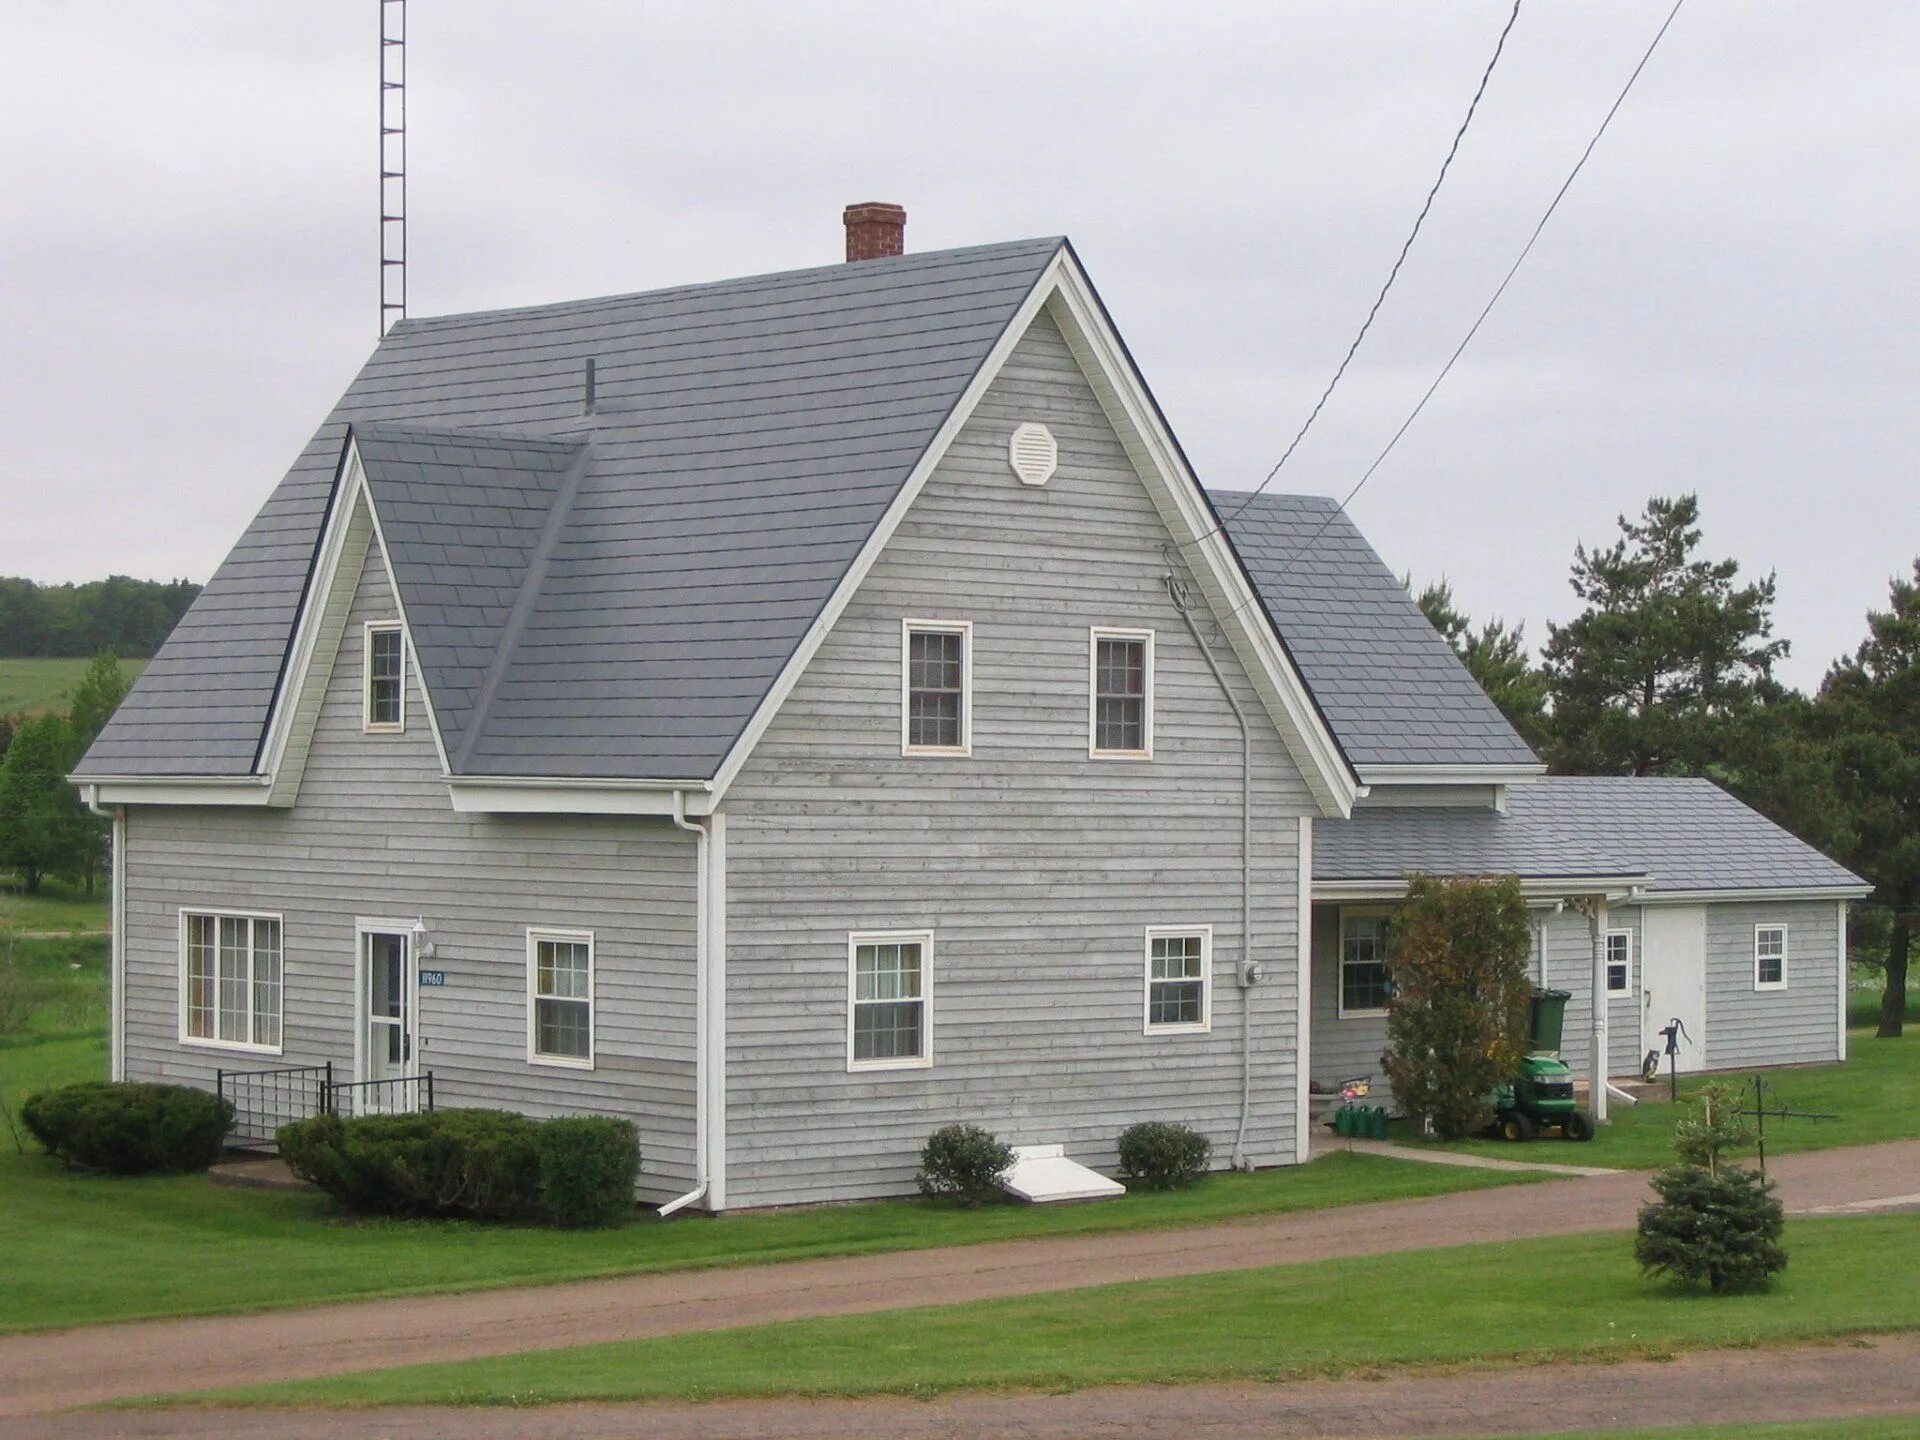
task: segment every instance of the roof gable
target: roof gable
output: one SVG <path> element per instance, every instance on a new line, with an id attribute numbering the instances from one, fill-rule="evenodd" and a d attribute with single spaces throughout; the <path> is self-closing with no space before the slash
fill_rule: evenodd
<path id="1" fill-rule="evenodd" d="M 347 432 L 386 422 L 460 432 L 480 428 L 523 444 L 587 444 L 592 452 L 549 572 L 468 762 L 481 773 L 688 777 L 711 774 L 1062 244 L 1049 238 L 529 309 L 403 322 L 386 337 L 77 769 L 76 777 L 244 777 L 255 771 L 329 513 Z M 407 539 L 390 538 L 402 593 L 435 609 L 461 580 L 444 535 L 428 538 L 421 504 L 434 482 L 396 457 L 370 482 L 403 509 Z M 466 636 L 422 638 L 452 710 L 468 713 L 486 620 Z M 582 373 L 587 358 L 597 361 L 598 408 L 582 414 Z M 512 563 L 474 579 L 497 609 Z M 503 527 L 511 551 L 526 538 L 516 518 Z"/>

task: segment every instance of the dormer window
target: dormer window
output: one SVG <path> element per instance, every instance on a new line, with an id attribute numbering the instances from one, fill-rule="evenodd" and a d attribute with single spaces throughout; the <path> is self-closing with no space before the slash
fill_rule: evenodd
<path id="1" fill-rule="evenodd" d="M 404 730 L 406 674 L 406 648 L 403 630 L 397 622 L 374 622 L 367 625 L 365 632 L 364 657 L 365 689 L 364 694 L 363 729 L 369 732 L 399 733 Z"/>

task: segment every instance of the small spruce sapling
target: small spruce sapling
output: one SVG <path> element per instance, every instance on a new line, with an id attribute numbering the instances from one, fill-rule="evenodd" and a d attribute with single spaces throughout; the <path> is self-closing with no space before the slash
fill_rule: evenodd
<path id="1" fill-rule="evenodd" d="M 1785 1215 L 1769 1180 L 1727 1158 L 1727 1152 L 1752 1142 L 1752 1132 L 1742 1112 L 1742 1092 L 1739 1086 L 1720 1082 L 1703 1085 L 1676 1126 L 1674 1141 L 1678 1162 L 1657 1172 L 1650 1183 L 1660 1199 L 1641 1208 L 1634 1251 L 1644 1273 L 1665 1275 L 1681 1283 L 1705 1285 L 1714 1295 L 1760 1286 L 1786 1266 L 1787 1254 L 1781 1244 Z"/>

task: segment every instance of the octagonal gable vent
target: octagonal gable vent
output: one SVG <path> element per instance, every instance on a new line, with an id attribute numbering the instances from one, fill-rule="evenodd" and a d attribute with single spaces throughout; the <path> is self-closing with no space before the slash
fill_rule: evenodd
<path id="1" fill-rule="evenodd" d="M 1056 472 L 1058 460 L 1058 446 L 1050 430 L 1043 424 L 1028 422 L 1015 427 L 1010 442 L 1009 455 L 1011 468 L 1023 484 L 1031 486 L 1043 486 Z"/>

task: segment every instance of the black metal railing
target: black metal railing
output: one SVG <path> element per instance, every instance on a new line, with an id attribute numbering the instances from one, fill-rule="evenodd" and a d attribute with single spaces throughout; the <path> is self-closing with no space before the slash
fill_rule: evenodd
<path id="1" fill-rule="evenodd" d="M 233 1107 L 234 1116 L 227 1142 L 237 1148 L 272 1147 L 280 1125 L 309 1118 L 328 1109 L 334 1084 L 332 1063 L 317 1065 L 283 1067 L 261 1070 L 216 1070 L 216 1094 Z"/>
<path id="2" fill-rule="evenodd" d="M 430 1070 L 419 1075 L 353 1082 L 327 1082 L 326 1109 L 344 1116 L 411 1113 L 434 1110 L 434 1077 Z"/>

